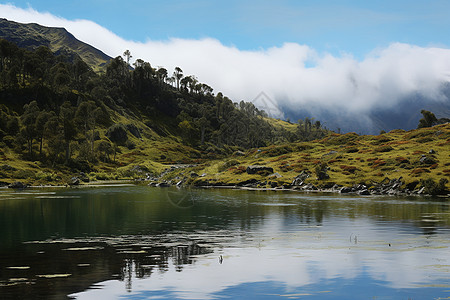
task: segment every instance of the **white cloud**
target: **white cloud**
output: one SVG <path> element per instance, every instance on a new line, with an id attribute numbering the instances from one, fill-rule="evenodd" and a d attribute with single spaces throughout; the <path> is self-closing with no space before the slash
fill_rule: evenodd
<path id="1" fill-rule="evenodd" d="M 194 74 L 202 81 L 213 87 L 216 92 L 221 91 L 235 101 L 252 101 L 260 92 L 264 92 L 274 100 L 285 107 L 297 108 L 301 105 L 313 103 L 317 106 L 323 106 L 365 113 L 375 108 L 394 106 L 398 101 L 411 94 L 424 95 L 433 101 L 449 101 L 441 95 L 440 87 L 450 79 L 450 50 L 443 48 L 425 48 L 406 44 L 394 43 L 385 48 L 375 50 L 360 62 L 349 55 L 334 56 L 330 54 L 320 54 L 310 47 L 289 42 L 279 47 L 249 51 L 242 51 L 235 47 L 225 46 L 215 39 L 209 38 L 198 40 L 179 39 L 175 38 L 164 41 L 155 41 L 137 42 L 126 40 L 95 23 L 87 20 L 67 20 L 48 13 L 37 12 L 31 8 L 23 9 L 10 5 L 0 5 L 0 17 L 24 23 L 34 22 L 48 26 L 64 27 L 79 39 L 96 47 L 113 57 L 122 54 L 127 48 L 131 51 L 134 59 L 141 58 L 151 63 L 153 67 L 162 66 L 172 71 L 177 65 L 184 70 L 185 75 Z"/>

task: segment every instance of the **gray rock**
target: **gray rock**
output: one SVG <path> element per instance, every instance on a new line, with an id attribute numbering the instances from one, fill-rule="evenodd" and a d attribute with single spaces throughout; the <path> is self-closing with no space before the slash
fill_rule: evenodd
<path id="1" fill-rule="evenodd" d="M 245 156 L 245 153 L 241 151 L 237 151 L 232 154 L 235 156 Z"/>
<path id="2" fill-rule="evenodd" d="M 341 188 L 340 193 L 348 193 L 352 192 L 352 188 L 348 187 L 343 186 L 345 187 Z"/>
<path id="3" fill-rule="evenodd" d="M 260 172 L 274 173 L 274 171 L 272 167 L 263 166 L 257 165 L 247 166 L 246 172 L 249 174 L 256 174 Z"/>
<path id="4" fill-rule="evenodd" d="M 423 154 L 419 161 L 421 162 L 419 163 L 426 164 L 430 164 L 428 165 L 434 164 L 436 163 L 434 159 L 431 158 L 424 155 Z"/>
<path id="5" fill-rule="evenodd" d="M 81 181 L 79 177 L 72 177 L 69 181 L 69 185 L 79 185 Z"/>
<path id="6" fill-rule="evenodd" d="M 295 177 L 291 184 L 293 186 L 299 186 L 303 185 L 304 181 L 311 176 L 311 173 L 308 171 L 302 171 L 300 174 Z"/>
<path id="7" fill-rule="evenodd" d="M 23 183 L 23 182 L 18 181 L 13 183 L 12 183 L 8 185 L 8 188 L 19 189 L 24 189 L 28 187 L 28 185 Z"/>
<path id="8" fill-rule="evenodd" d="M 311 183 L 309 183 L 305 185 L 302 188 L 302 190 L 307 191 L 315 191 L 319 189 Z"/>
<path id="9" fill-rule="evenodd" d="M 274 173 L 268 176 L 270 178 L 274 177 L 275 178 L 279 178 L 284 177 L 282 175 L 277 172 Z"/>
<path id="10" fill-rule="evenodd" d="M 357 192 L 359 193 L 357 194 L 362 195 L 370 195 L 371 194 L 368 189 L 363 189 Z"/>

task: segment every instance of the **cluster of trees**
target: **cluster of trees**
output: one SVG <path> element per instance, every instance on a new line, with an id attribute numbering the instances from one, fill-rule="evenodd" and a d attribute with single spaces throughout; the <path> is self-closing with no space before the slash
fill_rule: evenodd
<path id="1" fill-rule="evenodd" d="M 265 113 L 250 103 L 243 102 L 235 103 L 221 93 L 215 95 L 211 87 L 201 82 L 193 75 L 185 76 L 181 67 L 176 67 L 172 73 L 164 68 L 153 68 L 149 62 L 138 59 L 130 66 L 131 53 L 127 50 L 124 54 L 111 60 L 103 73 L 97 74 L 73 52 L 54 54 L 46 47 L 42 46 L 34 50 L 21 49 L 11 42 L 0 39 L 0 138 L 8 146 L 14 149 L 28 159 L 46 161 L 50 163 L 70 163 L 75 157 L 78 161 L 93 162 L 99 159 L 109 161 L 119 149 L 117 145 L 125 145 L 128 129 L 119 124 L 113 124 L 110 117 L 111 111 L 145 120 L 148 126 L 161 134 L 165 132 L 183 139 L 186 143 L 204 150 L 212 147 L 236 146 L 242 148 L 259 147 L 275 143 L 316 138 L 326 133 L 319 122 L 308 119 L 299 122 L 297 133 L 271 126 Z M 108 131 L 104 136 L 100 136 L 99 126 Z"/>
<path id="2" fill-rule="evenodd" d="M 432 126 L 440 124 L 444 124 L 450 122 L 450 119 L 446 118 L 442 118 L 438 119 L 435 115 L 435 114 L 429 111 L 425 110 L 421 110 L 421 113 L 423 117 L 419 120 L 419 123 L 417 128 L 421 128 L 432 127 Z"/>

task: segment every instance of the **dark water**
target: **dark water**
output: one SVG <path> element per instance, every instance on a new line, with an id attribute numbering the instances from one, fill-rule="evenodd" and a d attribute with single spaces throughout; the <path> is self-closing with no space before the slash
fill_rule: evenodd
<path id="1" fill-rule="evenodd" d="M 134 186 L 54 190 L 0 191 L 0 299 L 223 299 L 447 299 L 450 295 L 450 206 L 448 201 L 422 198 L 354 197 L 347 196 L 235 190 L 178 190 Z"/>

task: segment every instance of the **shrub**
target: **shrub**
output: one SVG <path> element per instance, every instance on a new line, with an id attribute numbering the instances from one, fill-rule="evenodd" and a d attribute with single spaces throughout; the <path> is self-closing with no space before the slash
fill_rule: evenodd
<path id="1" fill-rule="evenodd" d="M 106 135 L 111 141 L 120 145 L 124 145 L 128 139 L 127 132 L 125 126 L 122 124 L 115 124 L 108 128 Z"/>
<path id="2" fill-rule="evenodd" d="M 238 161 L 234 159 L 230 159 L 232 160 L 225 161 L 223 164 L 219 165 L 218 170 L 220 172 L 222 172 L 232 167 L 240 164 L 239 161 Z"/>
<path id="3" fill-rule="evenodd" d="M 391 146 L 387 145 L 383 145 L 383 146 L 378 147 L 374 150 L 377 152 L 388 152 L 394 150 Z"/>
<path id="4" fill-rule="evenodd" d="M 344 172 L 348 172 L 353 174 L 357 169 L 355 166 L 341 165 L 340 167 Z"/>
<path id="5" fill-rule="evenodd" d="M 445 178 L 440 179 L 438 183 L 436 183 L 433 179 L 429 178 L 430 179 L 421 180 L 420 182 L 421 186 L 425 188 L 424 191 L 426 194 L 435 195 L 443 195 L 448 193 L 448 190 L 446 189 L 446 185 L 449 181 Z"/>
<path id="6" fill-rule="evenodd" d="M 315 173 L 317 177 L 318 180 L 322 180 L 329 179 L 329 175 L 327 174 L 328 168 L 327 164 L 323 163 L 321 163 L 317 165 L 315 169 Z"/>

